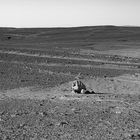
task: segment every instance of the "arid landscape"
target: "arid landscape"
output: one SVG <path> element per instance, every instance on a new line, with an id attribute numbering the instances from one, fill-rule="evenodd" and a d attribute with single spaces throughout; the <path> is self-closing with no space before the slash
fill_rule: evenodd
<path id="1" fill-rule="evenodd" d="M 86 27 L 60 28 L 0 28 L 0 140 L 140 140 L 140 27 L 102 26 L 88 26 Z M 80 72 L 80 80 L 86 85 L 89 94 L 77 94 L 72 92 L 71 87 L 73 81 Z M 95 92 L 95 94 L 91 94 L 91 90 Z"/>

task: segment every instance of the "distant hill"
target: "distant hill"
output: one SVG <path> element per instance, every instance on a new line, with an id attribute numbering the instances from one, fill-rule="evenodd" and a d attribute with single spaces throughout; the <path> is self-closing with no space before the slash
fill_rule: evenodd
<path id="1" fill-rule="evenodd" d="M 60 46 L 66 47 L 63 45 L 67 45 L 69 47 L 81 47 L 86 46 L 91 48 L 93 47 L 97 49 L 95 45 L 102 46 L 104 43 L 110 46 L 117 42 L 117 44 L 123 44 L 127 42 L 135 43 L 135 42 L 139 43 L 140 41 L 140 27 L 135 27 L 115 26 L 89 26 L 85 27 L 81 27 L 63 28 L 0 28 L 0 42 L 1 46 L 5 44 L 6 45 L 7 43 L 9 47 L 11 43 L 15 44 L 19 43 L 19 46 L 24 44 L 25 45 L 33 43 L 34 44 L 48 44 L 51 46 L 57 46 L 53 44 L 57 44 L 58 48 Z"/>

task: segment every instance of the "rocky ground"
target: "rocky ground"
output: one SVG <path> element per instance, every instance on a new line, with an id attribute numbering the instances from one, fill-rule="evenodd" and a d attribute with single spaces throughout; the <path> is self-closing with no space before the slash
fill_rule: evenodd
<path id="1" fill-rule="evenodd" d="M 98 54 L 95 59 L 87 58 L 85 57 L 90 55 L 75 57 L 74 60 L 71 56 L 63 58 L 51 56 L 43 56 L 43 58 L 41 53 L 39 56 L 17 52 L 11 55 L 11 49 L 10 51 L 1 53 L 0 72 L 0 139 L 5 140 L 56 140 L 60 139 L 65 140 L 109 140 L 107 139 L 116 140 L 136 140 L 140 139 L 140 129 L 139 125 L 140 119 L 140 89 L 139 60 L 135 59 L 126 58 L 124 59 L 115 57 L 116 63 L 113 57 L 104 57 L 104 59 Z M 86 86 L 90 94 L 76 94 L 71 92 L 71 88 L 72 82 L 80 71 L 81 75 L 81 80 Z M 59 63 L 54 63 L 55 59 L 57 59 Z M 96 94 L 91 94 L 93 90 Z M 134 59 L 136 63 L 132 63 Z"/>
<path id="2" fill-rule="evenodd" d="M 61 139 L 68 140 L 66 139 L 85 140 L 106 140 L 110 139 L 115 140 L 136 140 L 140 139 L 140 99 L 140 85 L 139 74 L 133 75 L 125 75 L 117 77 L 109 78 L 96 78 L 88 79 L 86 78 L 81 80 L 86 84 L 88 90 L 90 91 L 94 90 L 96 94 L 76 94 L 71 92 L 71 82 L 60 85 L 62 86 L 57 86 L 48 90 L 44 90 L 36 89 L 32 87 L 9 90 L 1 92 L 0 111 L 0 139 L 13 139 L 17 140 L 24 139 L 30 140 Z"/>
<path id="3" fill-rule="evenodd" d="M 139 55 L 140 37 L 140 27 L 134 27 L 98 26 L 96 27 L 60 28 L 48 29 L 27 29 L 5 28 L 0 28 L 0 140 L 140 140 L 140 59 Z M 71 86 L 72 82 L 79 73 L 81 73 L 81 80 L 86 86 L 89 94 L 76 94 L 71 92 Z M 96 94 L 91 94 L 93 90 Z"/>

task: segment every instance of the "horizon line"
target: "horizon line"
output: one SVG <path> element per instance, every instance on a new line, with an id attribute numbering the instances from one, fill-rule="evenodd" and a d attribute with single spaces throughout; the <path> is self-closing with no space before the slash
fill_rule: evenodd
<path id="1" fill-rule="evenodd" d="M 7 26 L 0 26 L 0 28 L 11 28 L 16 29 L 25 28 L 29 29 L 27 28 L 80 28 L 84 27 L 82 28 L 87 27 L 140 27 L 140 26 L 136 25 L 116 25 L 110 24 L 106 24 L 104 25 L 87 25 L 73 26 L 47 26 L 49 27 L 45 26 L 39 26 L 33 27 L 35 26 L 31 27 L 33 26 L 26 27 L 28 26 L 23 27 L 25 26 L 21 27 Z"/>

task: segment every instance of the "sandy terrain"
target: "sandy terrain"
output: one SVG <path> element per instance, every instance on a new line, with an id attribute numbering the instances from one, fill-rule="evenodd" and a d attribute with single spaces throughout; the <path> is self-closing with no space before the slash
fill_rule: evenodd
<path id="1" fill-rule="evenodd" d="M 45 29 L 32 29 L 0 28 L 0 140 L 140 140 L 140 47 L 140 27 L 134 27 L 98 26 L 96 27 L 63 28 Z M 89 94 L 78 94 L 71 92 L 71 88 L 72 82 L 79 73 L 81 73 L 81 80 L 86 86 Z M 91 91 L 95 91 L 94 95 Z"/>
<path id="2" fill-rule="evenodd" d="M 88 140 L 99 139 L 106 140 L 110 139 L 115 140 L 125 139 L 131 140 L 140 138 L 139 118 L 140 116 L 139 112 L 140 106 L 139 96 L 140 90 L 140 74 L 130 75 L 126 74 L 118 77 L 108 78 L 95 78 L 89 79 L 86 78 L 81 80 L 86 84 L 88 90 L 90 91 L 94 90 L 96 94 L 76 94 L 71 92 L 71 82 L 63 84 L 59 86 L 45 90 L 41 90 L 34 87 L 22 88 L 14 89 L 5 91 L 0 93 L 1 102 L 0 103 L 0 135 L 1 139 L 9 138 L 14 139 L 32 139 L 36 140 L 39 139 L 43 140 L 52 139 L 68 139 L 81 140 L 79 139 Z"/>
<path id="3" fill-rule="evenodd" d="M 135 94 L 139 95 L 140 91 L 140 74 L 135 73 L 137 74 L 131 75 L 127 74 L 116 77 L 110 78 L 100 78 L 82 79 L 82 81 L 90 92 L 93 91 L 98 94 L 117 94 L 115 95 L 122 94 Z M 72 89 L 71 88 L 72 82 L 68 82 L 59 86 L 56 86 L 52 88 L 44 89 L 38 89 L 34 87 L 17 88 L 15 89 L 9 90 L 5 90 L 3 93 L 1 90 L 1 99 L 6 98 L 6 97 L 9 98 L 28 99 L 38 99 L 40 100 L 49 98 L 54 97 L 61 98 L 61 96 L 73 96 L 77 94 L 72 93 Z"/>
<path id="4" fill-rule="evenodd" d="M 117 55 L 118 54 L 122 56 L 132 57 L 135 58 L 133 57 L 137 58 L 140 58 L 140 49 L 138 48 L 136 49 L 125 49 L 117 50 L 113 51 L 115 50 L 103 51 L 102 53 L 106 54 L 110 54 Z"/>

